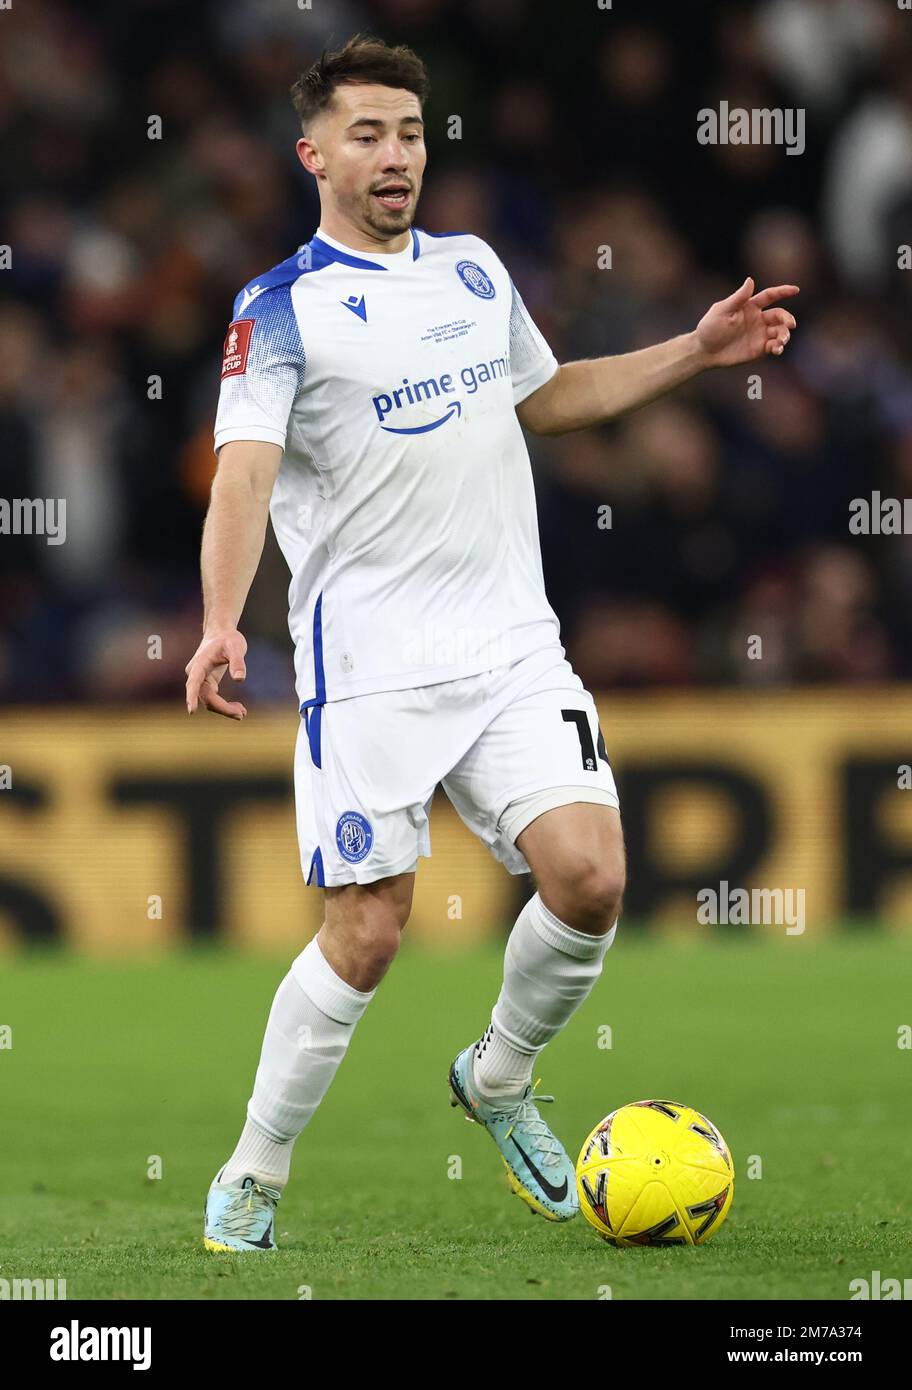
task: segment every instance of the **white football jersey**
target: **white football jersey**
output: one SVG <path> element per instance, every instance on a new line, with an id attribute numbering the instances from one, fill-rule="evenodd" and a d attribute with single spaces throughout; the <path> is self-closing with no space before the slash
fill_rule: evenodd
<path id="1" fill-rule="evenodd" d="M 367 257 L 320 232 L 297 253 L 244 288 L 236 300 L 226 341 L 214 443 L 262 439 L 285 449 L 270 505 L 273 528 L 291 572 L 289 625 L 295 645 L 296 684 L 302 708 L 372 692 L 426 686 L 506 665 L 546 646 L 559 647 L 559 623 L 545 596 L 530 459 L 514 407 L 551 378 L 559 364 L 524 307 L 505 267 L 487 243 L 470 234 L 433 235 L 413 229 L 406 250 Z"/>

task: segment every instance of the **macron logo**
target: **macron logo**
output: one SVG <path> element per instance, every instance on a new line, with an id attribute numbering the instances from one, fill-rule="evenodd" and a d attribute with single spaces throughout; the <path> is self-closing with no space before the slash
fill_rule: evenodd
<path id="1" fill-rule="evenodd" d="M 364 294 L 359 297 L 352 295 L 347 300 L 339 302 L 345 307 L 349 309 L 366 323 L 366 308 Z"/>
<path id="2" fill-rule="evenodd" d="M 242 314 L 253 300 L 266 290 L 269 287 L 256 285 L 244 289 L 242 299 L 239 308 L 239 315 Z"/>
<path id="3" fill-rule="evenodd" d="M 133 1362 L 133 1370 L 148 1370 L 151 1364 L 151 1327 L 81 1327 L 77 1320 L 72 1320 L 68 1326 L 56 1326 L 51 1330 L 50 1358 L 55 1361 L 118 1361 Z"/>

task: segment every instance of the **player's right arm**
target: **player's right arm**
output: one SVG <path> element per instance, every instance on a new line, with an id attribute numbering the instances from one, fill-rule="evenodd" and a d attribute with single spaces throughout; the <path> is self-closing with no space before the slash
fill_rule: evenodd
<path id="1" fill-rule="evenodd" d="M 222 445 L 202 537 L 201 564 L 204 607 L 203 635 L 198 649 L 186 667 L 186 692 L 188 713 L 195 713 L 200 701 L 209 710 L 240 721 L 247 713 L 241 702 L 225 700 L 217 691 L 226 668 L 233 679 L 245 679 L 246 640 L 237 628 L 262 553 L 271 495 L 283 454 L 280 445 L 257 440 L 237 440 Z"/>
<path id="2" fill-rule="evenodd" d="M 234 679 L 245 679 L 246 641 L 237 628 L 262 553 L 270 499 L 284 453 L 290 412 L 303 381 L 306 359 L 291 298 L 291 286 L 302 270 L 292 258 L 238 295 L 225 341 L 213 443 L 219 459 L 203 533 L 201 563 L 204 606 L 203 637 L 187 668 L 187 709 L 192 715 L 201 701 L 208 710 L 239 720 L 247 716 L 244 705 L 220 697 L 217 686 L 227 669 Z"/>

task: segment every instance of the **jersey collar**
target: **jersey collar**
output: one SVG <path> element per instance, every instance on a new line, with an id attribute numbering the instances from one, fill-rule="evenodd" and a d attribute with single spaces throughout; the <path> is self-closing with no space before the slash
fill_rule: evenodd
<path id="1" fill-rule="evenodd" d="M 416 230 L 413 226 L 410 230 L 412 245 L 397 253 L 381 254 L 373 258 L 369 258 L 331 237 L 321 229 L 314 235 L 310 244 L 323 252 L 327 258 L 351 267 L 384 270 L 399 268 L 405 268 L 420 256 L 420 244 Z"/>

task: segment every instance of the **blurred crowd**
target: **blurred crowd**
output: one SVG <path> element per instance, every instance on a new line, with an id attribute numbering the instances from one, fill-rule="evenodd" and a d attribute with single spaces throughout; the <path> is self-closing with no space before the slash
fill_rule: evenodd
<path id="1" fill-rule="evenodd" d="M 547 585 L 573 665 L 592 687 L 877 681 L 912 676 L 912 537 L 849 534 L 851 498 L 912 495 L 912 272 L 900 251 L 912 241 L 912 14 L 887 0 L 694 0 L 602 8 L 593 0 L 559 6 L 528 0 L 274 0 L 124 0 L 112 7 L 33 0 L 0 16 L 0 218 L 12 261 L 0 274 L 0 497 L 67 499 L 67 543 L 0 534 L 0 699 L 8 702 L 179 699 L 184 667 L 200 636 L 198 543 L 215 461 L 211 444 L 222 341 L 238 289 L 309 240 L 319 220 L 315 190 L 293 152 L 298 131 L 287 91 L 315 56 L 361 29 L 414 46 L 430 66 L 429 169 L 417 222 L 430 230 L 473 230 L 495 246 L 560 360 L 630 351 L 692 328 L 711 302 L 730 293 L 749 272 L 759 284 L 799 283 L 798 328 L 784 359 L 713 374 L 614 425 L 553 440 L 531 440 Z M 270 541 L 246 613 L 250 699 L 293 699 L 284 563 Z M 726 100 L 730 107 L 805 109 L 806 151 L 797 157 L 774 145 L 698 144 L 697 112 Z M 148 659 L 150 636 L 161 637 L 161 660 Z M 448 138 L 451 115 L 461 116 L 461 139 Z"/>

